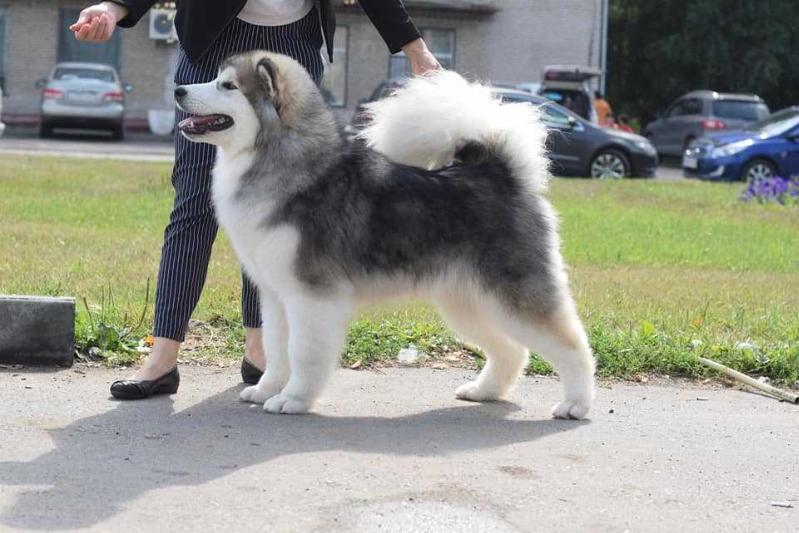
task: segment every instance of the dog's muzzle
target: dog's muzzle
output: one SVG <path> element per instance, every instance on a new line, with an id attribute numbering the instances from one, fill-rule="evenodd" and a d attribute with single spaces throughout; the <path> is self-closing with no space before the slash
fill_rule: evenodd
<path id="1" fill-rule="evenodd" d="M 200 135 L 211 132 L 222 131 L 231 127 L 234 123 L 232 117 L 222 114 L 211 114 L 209 115 L 192 115 L 178 123 L 177 128 L 182 132 L 187 134 Z M 185 109 L 182 104 L 189 91 L 185 87 L 179 86 L 174 91 L 176 101 L 181 109 Z"/>

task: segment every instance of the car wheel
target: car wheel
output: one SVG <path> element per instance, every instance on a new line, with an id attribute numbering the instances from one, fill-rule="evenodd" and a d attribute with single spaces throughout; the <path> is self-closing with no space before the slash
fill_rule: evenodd
<path id="1" fill-rule="evenodd" d="M 39 133 L 39 137 L 43 139 L 47 139 L 52 137 L 53 134 L 52 127 L 43 123 L 40 126 Z"/>
<path id="2" fill-rule="evenodd" d="M 628 158 L 622 152 L 612 149 L 607 149 L 599 152 L 592 160 L 590 166 L 590 177 L 598 179 L 620 179 L 630 175 L 630 171 L 631 167 Z"/>
<path id="3" fill-rule="evenodd" d="M 119 126 L 112 130 L 112 139 L 116 141 L 120 141 L 124 140 L 124 127 L 120 125 L 121 126 Z"/>
<path id="4" fill-rule="evenodd" d="M 768 160 L 760 159 L 755 159 L 746 164 L 741 173 L 742 180 L 748 182 L 771 178 L 775 176 L 777 172 L 775 165 Z"/>

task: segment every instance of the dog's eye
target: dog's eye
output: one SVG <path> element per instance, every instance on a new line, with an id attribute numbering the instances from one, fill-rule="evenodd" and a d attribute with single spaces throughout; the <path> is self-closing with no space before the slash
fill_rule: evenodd
<path id="1" fill-rule="evenodd" d="M 223 82 L 221 85 L 223 89 L 230 90 L 237 90 L 237 86 L 232 82 L 228 81 L 227 82 Z"/>

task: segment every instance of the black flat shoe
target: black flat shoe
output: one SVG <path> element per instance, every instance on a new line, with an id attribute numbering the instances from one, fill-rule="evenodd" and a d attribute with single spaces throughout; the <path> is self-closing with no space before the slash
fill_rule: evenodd
<path id="1" fill-rule="evenodd" d="M 241 367 L 241 373 L 242 381 L 247 384 L 254 385 L 258 383 L 260 379 L 263 374 L 263 372 L 256 367 L 245 358 L 243 357 Z"/>
<path id="2" fill-rule="evenodd" d="M 118 380 L 112 383 L 110 390 L 113 397 L 123 400 L 127 400 L 144 399 L 154 395 L 169 394 L 173 394 L 177 392 L 180 380 L 177 366 L 168 373 L 154 380 Z"/>

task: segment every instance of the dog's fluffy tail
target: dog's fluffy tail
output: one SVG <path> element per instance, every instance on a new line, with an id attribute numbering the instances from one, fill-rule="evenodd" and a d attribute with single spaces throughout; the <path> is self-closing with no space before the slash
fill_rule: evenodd
<path id="1" fill-rule="evenodd" d="M 444 71 L 412 79 L 407 85 L 388 97 L 367 105 L 366 110 L 370 118 L 370 125 L 359 135 L 372 147 L 396 162 L 431 169 L 443 166 L 451 162 L 459 150 L 471 144 L 478 143 L 503 160 L 510 168 L 514 176 L 527 182 L 536 190 L 544 189 L 548 176 L 548 167 L 544 152 L 546 129 L 539 120 L 538 107 L 524 103 L 502 103 L 486 86 L 469 82 L 454 72 Z"/>

